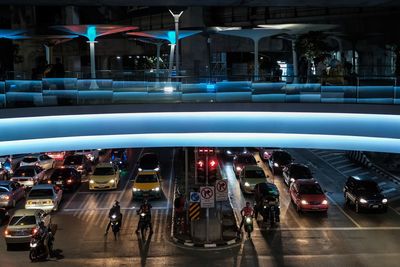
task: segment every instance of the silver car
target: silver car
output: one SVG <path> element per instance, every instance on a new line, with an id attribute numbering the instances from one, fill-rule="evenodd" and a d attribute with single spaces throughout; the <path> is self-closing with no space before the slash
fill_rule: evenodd
<path id="1" fill-rule="evenodd" d="M 0 207 L 15 207 L 17 202 L 25 197 L 25 191 L 23 185 L 22 187 L 19 183 L 12 181 L 0 181 Z"/>
<path id="2" fill-rule="evenodd" d="M 58 210 L 60 203 L 62 199 L 63 191 L 57 186 L 50 184 L 38 184 L 33 187 L 26 198 L 26 202 L 25 207 L 27 209 L 40 209 L 49 212 Z"/>
<path id="3" fill-rule="evenodd" d="M 47 228 L 51 223 L 51 217 L 42 210 L 36 209 L 37 210 L 18 209 L 14 214 L 10 220 L 6 228 L 5 233 L 5 239 L 8 250 L 10 248 L 10 244 L 17 244 L 26 243 L 30 242 L 32 235 L 37 231 L 39 226 L 39 222 L 43 221 Z"/>
<path id="4" fill-rule="evenodd" d="M 49 169 L 54 168 L 55 164 L 55 160 L 47 155 L 45 154 L 41 154 L 37 155 L 32 155 L 24 157 L 20 163 L 20 166 L 39 166 L 43 168 L 44 169 Z"/>
<path id="5" fill-rule="evenodd" d="M 14 172 L 13 176 L 10 180 L 18 183 L 26 187 L 31 187 L 38 183 L 40 181 L 44 179 L 45 171 L 44 169 L 38 166 L 23 166 L 19 168 Z"/>

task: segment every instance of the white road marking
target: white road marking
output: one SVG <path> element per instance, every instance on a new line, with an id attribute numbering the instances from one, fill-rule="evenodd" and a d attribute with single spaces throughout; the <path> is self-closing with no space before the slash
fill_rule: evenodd
<path id="1" fill-rule="evenodd" d="M 352 166 L 356 166 L 356 165 L 352 163 L 348 163 L 350 164 L 342 165 L 334 168 L 341 170 L 339 169 L 344 169 L 349 167 Z"/>
<path id="2" fill-rule="evenodd" d="M 386 182 L 381 182 L 377 184 L 380 186 L 380 187 L 386 184 Z"/>
<path id="3" fill-rule="evenodd" d="M 371 173 L 369 171 L 365 171 L 365 172 L 357 174 L 357 175 L 361 176 L 365 175 L 369 175 Z"/>
<path id="4" fill-rule="evenodd" d="M 361 225 L 359 224 L 348 214 L 338 205 L 336 201 L 332 200 L 334 199 L 328 195 L 326 195 L 329 200 L 346 216 L 353 224 L 357 226 L 357 228 L 361 228 Z"/>
<path id="5" fill-rule="evenodd" d="M 364 169 L 362 167 L 358 167 L 356 168 L 344 171 L 341 172 L 345 174 L 346 174 L 354 172 L 357 172 Z"/>
<path id="6" fill-rule="evenodd" d="M 385 194 L 398 190 L 395 188 L 392 188 L 382 191 L 383 194 Z"/>
<path id="7" fill-rule="evenodd" d="M 83 213 L 91 211 L 98 211 L 96 212 L 107 211 L 111 209 L 109 208 L 72 208 L 70 209 L 64 209 L 57 213 L 61 213 L 66 212 L 66 213 L 71 212 L 83 212 Z M 169 209 L 169 207 L 165 206 L 161 206 L 159 207 L 152 207 L 152 210 L 162 210 Z M 133 207 L 129 207 L 121 208 L 121 210 L 134 210 L 140 207 L 131 206 Z"/>

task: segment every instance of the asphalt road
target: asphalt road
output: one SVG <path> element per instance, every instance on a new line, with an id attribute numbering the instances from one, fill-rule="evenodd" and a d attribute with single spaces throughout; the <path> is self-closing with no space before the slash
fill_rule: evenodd
<path id="1" fill-rule="evenodd" d="M 375 177 L 387 192 L 392 208 L 386 214 L 376 213 L 365 213 L 357 214 L 353 209 L 344 206 L 342 190 L 346 175 L 368 171 L 351 165 L 341 158 L 342 152 L 310 150 L 290 150 L 296 161 L 306 163 L 312 168 L 318 180 L 329 196 L 330 206 L 327 216 L 312 213 L 298 214 L 290 201 L 286 186 L 279 176 L 273 177 L 264 163 L 259 163 L 277 185 L 281 193 L 281 224 L 271 230 L 256 224 L 252 240 L 247 240 L 235 247 L 229 249 L 204 251 L 178 247 L 171 243 L 169 223 L 174 172 L 175 149 L 153 149 L 159 153 L 161 162 L 165 199 L 151 202 L 154 208 L 153 214 L 154 234 L 150 237 L 144 239 L 134 233 L 138 219 L 135 211 L 141 203 L 131 200 L 131 178 L 135 176 L 136 166 L 124 173 L 118 190 L 103 192 L 89 192 L 85 183 L 74 193 L 66 193 L 61 210 L 52 215 L 53 222 L 59 224 L 54 248 L 58 250 L 59 257 L 32 265 L 49 266 L 209 266 L 399 266 L 400 256 L 400 215 L 396 205 L 399 199 L 399 187 L 380 177 Z M 230 196 L 236 211 L 240 210 L 246 200 L 251 200 L 252 196 L 243 196 L 229 161 L 222 161 L 223 176 L 229 180 Z M 104 232 L 108 221 L 107 216 L 108 210 L 116 199 L 120 200 L 124 218 L 120 235 L 116 241 L 111 233 L 105 237 Z M 12 251 L 6 251 L 5 242 L 0 242 L 0 266 L 25 266 L 31 264 L 28 258 L 28 251 L 22 247 Z M 134 162 L 144 153 L 150 150 L 135 150 Z"/>

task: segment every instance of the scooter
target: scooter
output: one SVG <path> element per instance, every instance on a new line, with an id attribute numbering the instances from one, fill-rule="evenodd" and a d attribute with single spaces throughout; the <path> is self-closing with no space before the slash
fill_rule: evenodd
<path id="1" fill-rule="evenodd" d="M 120 225 L 119 216 L 116 215 L 118 214 L 112 214 L 110 219 L 111 221 L 111 226 L 114 236 L 115 239 L 117 239 L 117 234 L 119 233 L 120 229 Z"/>
<path id="2" fill-rule="evenodd" d="M 29 257 L 32 262 L 42 260 L 46 260 L 52 254 L 53 248 L 54 237 L 50 231 L 49 231 L 47 239 L 48 239 L 48 252 L 45 247 L 44 241 L 40 235 L 39 233 L 34 234 L 31 239 L 30 244 L 30 250 Z"/>
<path id="3" fill-rule="evenodd" d="M 244 228 L 247 234 L 249 239 L 251 239 L 251 234 L 254 228 L 253 227 L 253 220 L 252 216 L 246 216 L 245 219 L 244 224 Z"/>

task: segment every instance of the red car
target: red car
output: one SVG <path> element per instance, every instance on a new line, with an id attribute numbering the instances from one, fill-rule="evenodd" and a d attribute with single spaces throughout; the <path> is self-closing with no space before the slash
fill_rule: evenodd
<path id="1" fill-rule="evenodd" d="M 292 183 L 290 187 L 290 193 L 291 199 L 295 206 L 298 212 L 305 211 L 311 211 L 328 212 L 328 202 L 323 190 L 320 186 L 318 182 L 313 179 L 299 179 Z"/>

